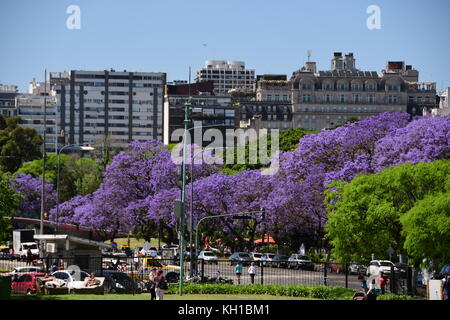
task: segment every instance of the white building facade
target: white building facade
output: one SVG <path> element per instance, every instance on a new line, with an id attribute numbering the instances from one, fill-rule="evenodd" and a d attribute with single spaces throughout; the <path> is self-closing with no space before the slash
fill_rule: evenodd
<path id="1" fill-rule="evenodd" d="M 195 79 L 197 83 L 210 80 L 214 81 L 214 92 L 217 94 L 225 94 L 232 90 L 249 91 L 253 91 L 255 80 L 255 70 L 251 69 L 246 69 L 245 62 L 241 61 L 208 60 L 205 63 L 204 68 L 197 70 Z"/>
<path id="2" fill-rule="evenodd" d="M 96 144 L 99 140 L 107 138 L 117 147 L 126 147 L 129 142 L 133 140 L 143 141 L 153 139 L 163 141 L 163 110 L 164 88 L 166 81 L 166 74 L 154 72 L 117 72 L 113 69 L 101 71 L 80 71 L 76 70 L 60 73 L 51 73 L 51 83 L 56 93 L 57 99 L 57 122 L 58 132 L 62 132 L 66 137 L 66 144 Z"/>

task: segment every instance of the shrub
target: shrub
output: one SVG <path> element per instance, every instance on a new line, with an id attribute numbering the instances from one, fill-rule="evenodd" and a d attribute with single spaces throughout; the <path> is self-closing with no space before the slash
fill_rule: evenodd
<path id="1" fill-rule="evenodd" d="M 328 300 L 350 300 L 354 293 L 353 290 L 340 287 L 310 286 L 299 286 L 263 285 L 243 285 L 221 284 L 184 284 L 184 294 L 243 294 L 266 295 L 280 296 L 301 297 Z M 167 294 L 174 294 L 178 293 L 178 285 L 170 285 Z"/>

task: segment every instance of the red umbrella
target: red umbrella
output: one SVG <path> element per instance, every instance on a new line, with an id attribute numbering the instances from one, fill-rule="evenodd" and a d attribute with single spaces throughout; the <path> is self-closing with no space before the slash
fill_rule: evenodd
<path id="1" fill-rule="evenodd" d="M 274 244 L 277 242 L 270 236 L 267 235 L 263 238 L 265 239 L 258 239 L 253 242 L 256 244 L 260 244 L 265 243 Z"/>

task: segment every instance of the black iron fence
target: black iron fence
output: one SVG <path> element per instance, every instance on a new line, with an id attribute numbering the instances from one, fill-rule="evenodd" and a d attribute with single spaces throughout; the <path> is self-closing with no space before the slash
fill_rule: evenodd
<path id="1" fill-rule="evenodd" d="M 175 283 L 179 281 L 181 268 L 177 259 L 157 259 L 150 257 L 140 257 L 104 256 L 100 257 L 83 256 L 61 258 L 57 257 L 48 257 L 41 260 L 27 261 L 12 259 L 0 259 L 0 275 L 12 277 L 12 292 L 19 294 L 56 291 L 57 285 L 62 285 L 61 293 L 82 288 L 88 276 L 93 273 L 96 278 L 103 278 L 102 291 L 98 290 L 94 293 L 131 293 L 136 294 L 150 290 L 150 284 L 149 279 L 152 269 L 162 270 L 169 283 Z M 203 260 L 191 262 L 187 260 L 184 265 L 185 281 L 195 283 L 229 283 L 237 285 L 242 284 L 300 285 L 309 286 L 337 286 L 349 288 L 358 291 L 362 289 L 362 283 L 358 277 L 363 274 L 369 285 L 373 279 L 378 286 L 378 280 L 375 276 L 371 277 L 366 268 L 347 264 L 329 263 L 299 263 L 286 260 L 282 261 L 245 261 L 238 262 L 225 259 L 207 261 Z M 393 270 L 385 273 L 386 292 L 397 294 L 413 294 L 413 283 L 412 268 L 407 267 L 402 270 Z M 250 269 L 252 262 L 254 266 Z"/>

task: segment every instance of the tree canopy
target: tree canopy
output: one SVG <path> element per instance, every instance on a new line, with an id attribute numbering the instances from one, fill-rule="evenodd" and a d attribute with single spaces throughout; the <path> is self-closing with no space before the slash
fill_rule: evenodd
<path id="1" fill-rule="evenodd" d="M 437 245 L 438 240 L 432 236 L 437 235 L 443 230 L 439 229 L 430 230 L 438 225 L 431 223 L 426 216 L 428 212 L 433 214 L 435 219 L 440 218 L 444 229 L 449 225 L 447 213 L 443 208 L 444 202 L 438 202 L 427 210 L 423 210 L 425 205 L 429 205 L 434 197 L 442 198 L 441 191 L 450 190 L 450 161 L 441 160 L 428 163 L 421 162 L 414 165 L 409 163 L 385 169 L 376 174 L 358 176 L 348 183 L 342 182 L 335 182 L 328 187 L 326 202 L 329 214 L 326 229 L 326 237 L 331 241 L 333 254 L 343 261 L 360 260 L 368 260 L 373 252 L 379 259 L 388 257 L 387 251 L 390 247 L 398 254 L 402 253 L 407 254 L 417 262 L 425 255 L 435 257 L 438 250 L 442 256 L 442 245 Z M 420 245 L 424 248 L 424 242 L 429 240 L 435 244 L 435 251 L 425 250 L 418 255 L 416 248 Z M 418 239 L 413 238 L 423 231 L 423 235 Z M 447 241 L 448 237 L 441 237 L 440 241 Z M 420 220 L 423 224 L 419 225 Z"/>
<path id="2" fill-rule="evenodd" d="M 19 125 L 21 120 L 20 117 L 16 117 L 6 118 L 2 115 L 0 115 L 0 170 L 13 173 L 25 162 L 43 157 L 40 148 L 43 143 L 42 137 L 37 133 L 35 129 L 22 127 Z"/>

